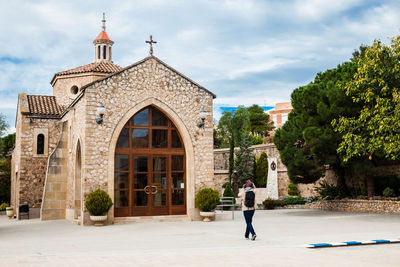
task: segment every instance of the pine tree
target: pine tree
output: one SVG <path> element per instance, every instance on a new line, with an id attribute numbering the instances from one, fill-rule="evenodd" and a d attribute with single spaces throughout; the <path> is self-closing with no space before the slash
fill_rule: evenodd
<path id="1" fill-rule="evenodd" d="M 242 137 L 242 139 L 240 143 L 240 147 L 239 151 L 236 152 L 235 169 L 238 173 L 240 181 L 243 183 L 247 180 L 249 179 L 253 179 L 253 165 L 254 155 L 252 149 L 249 147 L 252 145 L 250 139 L 249 135 L 245 132 Z"/>
<path id="2" fill-rule="evenodd" d="M 255 177 L 255 182 L 258 187 L 261 187 L 266 185 L 268 173 L 268 157 L 266 153 L 264 152 L 262 152 L 260 156 L 257 160 L 256 166 Z"/>

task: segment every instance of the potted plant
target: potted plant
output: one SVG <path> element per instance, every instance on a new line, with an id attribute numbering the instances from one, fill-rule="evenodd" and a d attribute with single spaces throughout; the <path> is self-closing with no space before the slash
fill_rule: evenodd
<path id="1" fill-rule="evenodd" d="M 13 207 L 6 207 L 6 214 L 9 218 L 10 220 L 14 215 L 14 211 Z"/>
<path id="2" fill-rule="evenodd" d="M 216 208 L 220 201 L 219 193 L 215 190 L 210 188 L 206 188 L 199 190 L 199 191 L 196 195 L 196 201 L 195 199 L 196 207 L 200 209 L 200 215 L 204 217 L 203 221 L 206 222 L 212 221 L 209 219 L 215 216 L 215 212 L 214 209 Z"/>
<path id="3" fill-rule="evenodd" d="M 100 189 L 96 189 L 96 190 L 90 193 L 86 199 L 85 204 L 86 209 L 89 211 L 90 215 L 90 219 L 94 222 L 96 226 L 104 225 L 104 223 L 107 219 L 107 212 L 109 211 L 113 204 L 111 199 L 107 192 L 104 191 Z"/>
<path id="4" fill-rule="evenodd" d="M 0 215 L 5 215 L 6 213 L 6 207 L 9 207 L 8 203 L 2 203 L 0 206 Z"/>

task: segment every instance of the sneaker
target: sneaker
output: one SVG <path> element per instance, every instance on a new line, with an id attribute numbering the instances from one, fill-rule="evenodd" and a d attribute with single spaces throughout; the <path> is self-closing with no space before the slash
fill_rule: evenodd
<path id="1" fill-rule="evenodd" d="M 246 240 L 249 240 L 249 237 L 245 237 Z"/>
<path id="2" fill-rule="evenodd" d="M 255 235 L 253 235 L 252 238 L 253 242 L 255 240 L 257 236 Z"/>

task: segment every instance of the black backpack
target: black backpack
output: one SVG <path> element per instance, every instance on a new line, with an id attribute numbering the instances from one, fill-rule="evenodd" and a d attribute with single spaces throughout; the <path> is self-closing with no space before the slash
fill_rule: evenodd
<path id="1" fill-rule="evenodd" d="M 253 191 L 249 191 L 247 192 L 246 192 L 245 196 L 245 200 L 244 202 L 245 206 L 249 208 L 253 208 L 255 203 L 255 193 Z"/>

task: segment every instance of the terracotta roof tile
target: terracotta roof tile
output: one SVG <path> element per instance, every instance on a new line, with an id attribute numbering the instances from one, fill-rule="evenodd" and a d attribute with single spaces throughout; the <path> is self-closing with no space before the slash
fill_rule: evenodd
<path id="1" fill-rule="evenodd" d="M 56 116 L 61 115 L 63 111 L 63 108 L 59 105 L 57 104 L 55 96 L 33 95 L 27 95 L 28 103 L 29 107 L 29 111 L 31 115 L 37 115 Z"/>
<path id="2" fill-rule="evenodd" d="M 95 40 L 111 40 L 105 31 L 104 31 L 100 32 L 100 33 Z"/>
<path id="3" fill-rule="evenodd" d="M 56 73 L 55 76 L 59 76 L 66 75 L 83 73 L 90 72 L 111 73 L 113 73 L 122 70 L 122 67 L 119 66 L 111 62 L 107 62 L 101 61 L 103 62 L 95 62 L 85 65 L 81 66 L 68 70 Z"/>

